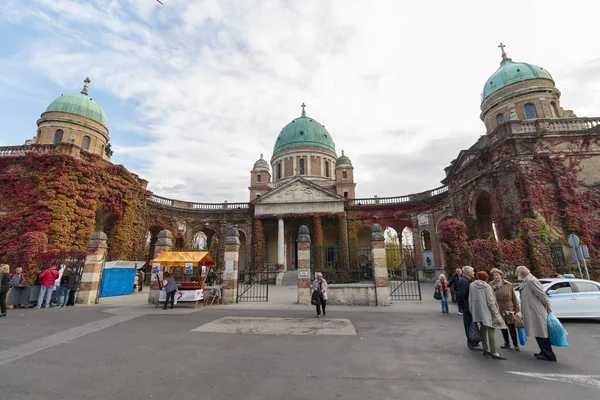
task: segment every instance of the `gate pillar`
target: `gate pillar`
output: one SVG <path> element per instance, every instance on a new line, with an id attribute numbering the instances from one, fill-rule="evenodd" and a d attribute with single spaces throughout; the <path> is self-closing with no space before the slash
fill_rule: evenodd
<path id="1" fill-rule="evenodd" d="M 387 265 L 385 243 L 383 231 L 380 225 L 374 224 L 371 229 L 371 236 L 370 240 L 371 252 L 371 257 L 373 264 L 374 281 L 375 285 L 377 300 L 377 305 L 384 306 L 388 306 L 391 304 L 390 300 L 388 272 Z"/>
<path id="2" fill-rule="evenodd" d="M 223 304 L 231 304 L 236 302 L 238 291 L 238 267 L 240 246 L 239 233 L 236 228 L 230 228 L 227 232 L 226 236 L 224 257 L 225 263 L 225 267 L 222 279 L 222 298 Z"/>
<path id="3" fill-rule="evenodd" d="M 157 258 L 160 254 L 164 252 L 171 251 L 173 247 L 172 234 L 170 231 L 165 229 L 159 232 L 157 241 L 155 245 L 153 258 Z M 158 273 L 151 273 L 150 288 L 148 300 L 149 304 L 155 304 L 158 302 L 159 294 L 162 288 L 162 281 L 163 277 L 162 272 L 162 268 L 160 268 Z"/>
<path id="4" fill-rule="evenodd" d="M 95 232 L 92 236 L 89 244 L 87 248 L 87 255 L 85 260 L 77 297 L 76 304 L 95 304 L 98 298 L 99 285 L 103 267 L 104 260 L 107 250 L 107 235 L 103 232 Z"/>
<path id="5" fill-rule="evenodd" d="M 310 305 L 311 299 L 311 290 L 310 271 L 311 267 L 310 262 L 311 255 L 310 254 L 310 234 L 307 225 L 303 225 L 298 229 L 297 242 L 297 252 L 298 274 L 298 304 L 305 304 Z"/>

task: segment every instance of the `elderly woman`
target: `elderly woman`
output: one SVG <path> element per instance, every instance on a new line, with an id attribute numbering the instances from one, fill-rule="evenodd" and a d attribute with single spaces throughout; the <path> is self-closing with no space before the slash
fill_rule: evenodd
<path id="1" fill-rule="evenodd" d="M 480 324 L 480 331 L 483 350 L 483 355 L 491 355 L 492 359 L 502 360 L 507 359 L 496 352 L 495 341 L 495 328 L 505 328 L 506 326 L 504 321 L 500 315 L 492 287 L 487 283 L 488 275 L 485 271 L 481 271 L 476 274 L 478 279 L 471 284 L 469 294 L 469 308 L 472 314 L 473 322 Z"/>
<path id="2" fill-rule="evenodd" d="M 439 279 L 435 283 L 435 288 L 440 290 L 441 296 L 441 304 L 443 313 L 449 313 L 448 304 L 448 296 L 450 293 L 449 283 L 446 279 L 445 275 L 440 274 Z"/>
<path id="3" fill-rule="evenodd" d="M 312 296 L 316 301 L 316 305 L 317 317 L 320 318 L 321 316 L 321 308 L 322 306 L 323 316 L 327 315 L 326 314 L 327 288 L 328 285 L 321 272 L 318 272 L 312 286 L 313 293 Z"/>
<path id="4" fill-rule="evenodd" d="M 507 327 L 501 330 L 504 340 L 504 344 L 501 348 L 510 350 L 509 333 L 516 351 L 520 351 L 519 343 L 517 338 L 517 334 L 515 326 L 515 316 L 520 310 L 519 302 L 512 284 L 503 278 L 504 275 L 501 270 L 495 268 L 490 271 L 494 279 L 491 286 L 494 292 L 500 313 Z"/>

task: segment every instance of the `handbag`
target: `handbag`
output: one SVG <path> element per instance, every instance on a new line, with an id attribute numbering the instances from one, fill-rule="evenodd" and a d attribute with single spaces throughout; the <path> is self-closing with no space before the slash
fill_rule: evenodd
<path id="1" fill-rule="evenodd" d="M 515 314 L 515 328 L 520 329 L 525 329 L 524 322 L 521 316 L 517 314 L 516 316 Z"/>
<path id="2" fill-rule="evenodd" d="M 441 292 L 439 287 L 436 287 L 433 296 L 435 300 L 441 300 L 442 298 Z"/>
<path id="3" fill-rule="evenodd" d="M 469 338 L 472 344 L 477 344 L 482 341 L 481 340 L 481 336 L 479 327 L 478 327 L 477 323 L 474 322 L 470 324 L 469 331 Z"/>
<path id="4" fill-rule="evenodd" d="M 520 345 L 523 346 L 526 344 L 528 338 L 527 337 L 525 328 L 517 328 L 518 337 Z"/>
<path id="5" fill-rule="evenodd" d="M 312 305 L 316 305 L 319 304 L 320 300 L 320 297 L 318 292 L 314 290 L 311 296 L 311 303 Z"/>

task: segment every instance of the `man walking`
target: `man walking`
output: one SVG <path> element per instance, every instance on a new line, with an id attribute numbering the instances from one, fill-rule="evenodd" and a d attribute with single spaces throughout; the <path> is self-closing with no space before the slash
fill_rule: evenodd
<path id="1" fill-rule="evenodd" d="M 479 350 L 477 347 L 479 343 L 472 340 L 469 335 L 470 327 L 473 322 L 472 314 L 469 308 L 469 293 L 471 284 L 474 280 L 474 269 L 469 266 L 462 267 L 462 275 L 459 279 L 457 297 L 457 303 L 459 308 L 462 312 L 463 321 L 468 347 L 473 350 Z"/>
<path id="2" fill-rule="evenodd" d="M 45 297 L 45 303 L 44 308 L 48 308 L 50 304 L 55 283 L 56 279 L 58 279 L 59 275 L 60 265 L 55 268 L 49 268 L 45 270 L 38 276 L 38 280 L 41 286 L 37 304 L 36 308 L 38 309 L 41 308 Z"/>
<path id="3" fill-rule="evenodd" d="M 519 266 L 516 270 L 516 276 L 524 282 L 520 292 L 521 308 L 527 336 L 534 336 L 540 348 L 540 353 L 535 353 L 534 356 L 541 360 L 556 362 L 557 358 L 552 349 L 548 333 L 547 318 L 547 314 L 551 312 L 550 303 L 539 280 L 530 273 L 530 270 L 523 266 Z"/>
<path id="4" fill-rule="evenodd" d="M 462 275 L 462 271 L 460 268 L 456 268 L 455 273 L 450 277 L 449 282 L 449 287 L 451 290 L 451 298 L 453 303 L 457 303 L 457 297 L 458 285 L 460 278 Z M 460 308 L 459 310 L 459 314 L 460 314 L 462 310 Z"/>
<path id="5" fill-rule="evenodd" d="M 60 285 L 58 289 L 57 298 L 57 303 L 56 307 L 66 307 L 69 299 L 69 295 L 71 291 L 75 284 L 75 274 L 71 267 L 67 267 L 62 276 L 60 281 Z"/>

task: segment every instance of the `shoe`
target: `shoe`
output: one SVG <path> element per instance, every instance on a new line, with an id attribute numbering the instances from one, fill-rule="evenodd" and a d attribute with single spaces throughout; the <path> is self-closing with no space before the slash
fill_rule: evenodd
<path id="1" fill-rule="evenodd" d="M 321 318 L 321 317 L 320 313 L 318 316 L 317 314 L 317 318 Z"/>
<path id="2" fill-rule="evenodd" d="M 463 314 L 463 313 L 459 311 L 458 314 L 460 316 L 464 315 Z"/>
<path id="3" fill-rule="evenodd" d="M 492 353 L 487 351 L 483 351 L 482 355 L 483 354 L 485 356 L 492 355 Z"/>
<path id="4" fill-rule="evenodd" d="M 39 309 L 42 307 L 36 306 L 35 305 L 34 309 Z"/>
<path id="5" fill-rule="evenodd" d="M 514 350 L 518 352 L 520 352 L 520 347 L 518 346 L 514 346 Z"/>
<path id="6" fill-rule="evenodd" d="M 540 353 L 534 353 L 533 356 L 535 357 L 539 357 L 543 355 Z"/>
<path id="7" fill-rule="evenodd" d="M 61 305 L 63 306 L 59 306 L 62 308 L 66 307 L 66 305 Z"/>
<path id="8" fill-rule="evenodd" d="M 327 313 L 323 312 L 323 316 L 326 316 L 326 314 Z"/>
<path id="9" fill-rule="evenodd" d="M 506 360 L 507 358 L 500 355 L 496 355 L 492 354 L 491 357 L 492 359 L 501 360 Z"/>
<path id="10" fill-rule="evenodd" d="M 1 315 L 0 313 L 0 317 L 6 317 L 7 315 L 7 313 L 2 313 Z"/>
<path id="11" fill-rule="evenodd" d="M 163 307 L 163 310 L 166 310 L 167 308 L 168 307 Z"/>
<path id="12" fill-rule="evenodd" d="M 557 362 L 557 361 L 556 357 L 555 359 L 551 359 L 543 355 L 542 355 L 535 357 L 539 360 L 541 360 L 553 362 Z"/>
<path id="13" fill-rule="evenodd" d="M 478 351 L 483 351 L 482 349 L 475 346 L 469 345 L 468 344 L 468 348 L 471 350 Z"/>
<path id="14" fill-rule="evenodd" d="M 511 347 L 512 346 L 508 343 L 506 343 L 500 347 L 503 349 L 510 349 Z"/>

